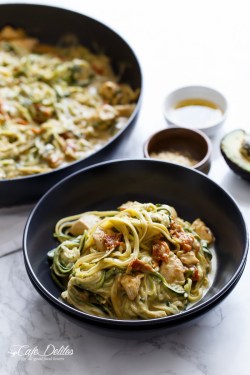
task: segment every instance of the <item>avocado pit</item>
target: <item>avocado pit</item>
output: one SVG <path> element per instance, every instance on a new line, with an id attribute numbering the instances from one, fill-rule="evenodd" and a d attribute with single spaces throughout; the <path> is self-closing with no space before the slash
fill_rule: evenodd
<path id="1" fill-rule="evenodd" d="M 246 180 L 250 181 L 250 134 L 247 134 L 243 129 L 237 129 L 227 134 L 222 138 L 220 146 L 221 152 L 226 162 L 231 169 L 237 174 Z"/>

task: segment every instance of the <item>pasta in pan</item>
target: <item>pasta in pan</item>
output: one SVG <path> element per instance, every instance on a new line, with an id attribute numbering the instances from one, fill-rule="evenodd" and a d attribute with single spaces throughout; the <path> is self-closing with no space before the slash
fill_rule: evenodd
<path id="1" fill-rule="evenodd" d="M 0 31 L 0 179 L 8 179 L 46 172 L 66 165 L 89 155 L 98 149 L 123 128 L 134 110 L 139 94 L 139 90 L 133 90 L 127 83 L 119 83 L 119 77 L 114 74 L 109 58 L 103 54 L 95 54 L 85 47 L 79 44 L 74 36 L 66 36 L 57 46 L 45 45 L 34 38 L 27 36 L 23 30 L 6 27 Z"/>
<path id="2" fill-rule="evenodd" d="M 210 247 L 214 241 L 214 237 L 211 231 L 200 219 L 196 219 L 192 224 L 178 217 L 176 211 L 171 207 L 165 204 L 159 204 L 132 202 L 127 202 L 114 211 L 93 211 L 61 219 L 56 225 L 55 236 L 60 242 L 59 246 L 47 253 L 52 262 L 51 270 L 53 279 L 63 288 L 62 299 L 77 309 L 96 316 L 119 319 L 150 319 L 159 318 L 178 313 L 187 308 L 191 304 L 201 299 L 204 292 L 208 287 L 208 275 L 211 270 L 211 261 L 212 255 Z"/>

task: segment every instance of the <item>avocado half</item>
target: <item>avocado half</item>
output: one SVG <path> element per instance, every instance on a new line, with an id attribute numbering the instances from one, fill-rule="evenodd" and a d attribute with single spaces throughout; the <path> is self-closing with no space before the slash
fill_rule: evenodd
<path id="1" fill-rule="evenodd" d="M 247 134 L 243 129 L 237 129 L 225 135 L 222 139 L 220 145 L 220 149 L 223 156 L 226 162 L 231 169 L 237 174 L 246 180 L 250 181 L 250 134 Z"/>

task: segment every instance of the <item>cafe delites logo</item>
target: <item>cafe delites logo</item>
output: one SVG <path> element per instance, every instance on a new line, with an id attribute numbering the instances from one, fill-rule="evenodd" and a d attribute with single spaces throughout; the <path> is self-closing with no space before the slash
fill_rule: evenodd
<path id="1" fill-rule="evenodd" d="M 66 346 L 62 345 L 61 347 L 56 347 L 55 345 L 50 343 L 44 348 L 38 348 L 38 346 L 31 347 L 30 345 L 13 345 L 7 353 L 12 357 L 18 357 L 22 360 L 32 360 L 36 361 L 41 360 L 63 360 L 68 357 L 72 356 L 74 354 L 74 350 L 68 345 Z"/>

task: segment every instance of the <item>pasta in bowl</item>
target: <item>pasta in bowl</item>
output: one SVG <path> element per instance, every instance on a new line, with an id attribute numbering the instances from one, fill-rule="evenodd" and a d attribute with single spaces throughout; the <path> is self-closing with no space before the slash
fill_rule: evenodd
<path id="1" fill-rule="evenodd" d="M 141 105 L 142 73 L 137 57 L 128 43 L 112 29 L 98 21 L 85 15 L 69 10 L 46 5 L 26 4 L 0 4 L 0 163 L 0 207 L 19 204 L 34 203 L 52 186 L 64 177 L 89 165 L 105 160 L 117 158 L 119 153 L 119 143 L 125 142 L 128 134 L 136 122 Z"/>
<path id="2" fill-rule="evenodd" d="M 101 317 L 120 319 L 151 319 L 160 318 L 179 313 L 192 304 L 200 300 L 208 286 L 208 276 L 211 270 L 211 263 L 212 253 L 210 248 L 214 241 L 214 235 L 202 220 L 196 219 L 192 224 L 178 217 L 174 208 L 164 204 L 142 203 L 131 201 L 121 205 L 116 211 L 99 211 L 89 212 L 61 219 L 56 225 L 55 236 L 60 242 L 59 246 L 47 254 L 53 262 L 51 268 L 53 278 L 64 290 L 61 295 L 64 300 L 76 308 L 87 313 Z"/>
<path id="3" fill-rule="evenodd" d="M 7 26 L 0 31 L 0 173 L 0 179 L 10 179 L 35 174 L 48 172 L 67 165 L 75 161 L 86 157 L 102 146 L 125 126 L 126 122 L 133 112 L 139 95 L 139 90 L 134 90 L 127 84 L 118 82 L 119 78 L 115 75 L 109 59 L 106 55 L 94 53 L 80 43 L 75 36 L 69 35 L 62 38 L 57 45 L 47 45 L 28 35 L 21 29 L 17 29 Z"/>
<path id="4" fill-rule="evenodd" d="M 240 280 L 246 263 L 248 248 L 248 237 L 246 224 L 239 208 L 231 196 L 220 186 L 203 174 L 189 168 L 170 163 L 147 159 L 129 159 L 100 163 L 73 174 L 60 182 L 46 193 L 33 209 L 26 224 L 23 240 L 24 259 L 28 275 L 33 285 L 43 298 L 70 320 L 82 327 L 102 331 L 106 334 L 128 333 L 130 337 L 140 331 L 153 330 L 157 333 L 191 322 L 212 309 L 227 297 Z M 179 267 L 177 274 L 171 266 L 171 262 Z M 121 202 L 134 202 L 130 207 Z M 174 278 L 170 278 L 172 268 Z"/>

